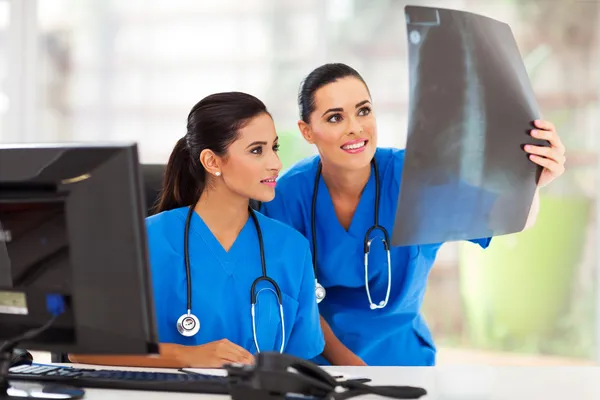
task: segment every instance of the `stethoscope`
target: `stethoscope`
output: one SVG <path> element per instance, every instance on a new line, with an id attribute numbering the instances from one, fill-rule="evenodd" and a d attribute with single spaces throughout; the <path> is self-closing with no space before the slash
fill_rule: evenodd
<path id="1" fill-rule="evenodd" d="M 281 325 L 282 342 L 279 352 L 282 353 L 285 345 L 285 326 L 281 292 L 277 283 L 267 275 L 265 258 L 264 253 L 264 246 L 261 229 L 257 218 L 253 210 L 249 206 L 249 213 L 253 220 L 257 233 L 259 241 L 262 270 L 262 275 L 254 280 L 251 287 L 251 309 L 253 338 L 258 352 L 260 352 L 256 334 L 255 307 L 258 295 L 264 290 L 272 291 L 276 295 L 279 306 Z M 200 329 L 200 324 L 199 320 L 192 312 L 192 293 L 191 274 L 189 258 L 189 233 L 192 216 L 194 212 L 194 207 L 190 206 L 186 221 L 184 235 L 184 252 L 187 286 L 187 313 L 182 315 L 177 322 L 177 330 L 184 336 L 191 337 L 197 334 Z M 274 290 L 266 288 L 256 293 L 256 285 L 262 281 L 267 281 L 273 286 Z"/>
<path id="2" fill-rule="evenodd" d="M 371 164 L 374 169 L 376 189 L 376 196 L 374 210 L 374 225 L 369 228 L 366 233 L 364 239 L 364 256 L 365 278 L 365 286 L 371 310 L 383 308 L 387 305 L 389 298 L 391 286 L 391 261 L 389 243 L 389 236 L 387 230 L 378 223 L 379 210 L 380 185 L 377 165 L 373 157 Z M 378 228 L 383 233 L 384 237 L 382 241 L 387 254 L 388 283 L 386 297 L 378 304 L 373 303 L 370 292 L 368 277 L 368 256 L 373 239 L 369 239 L 369 235 Z M 322 164 L 319 162 L 313 190 L 311 219 L 312 241 L 312 251 L 313 265 L 315 276 L 316 289 L 315 291 L 318 304 L 326 297 L 326 289 L 318 282 L 317 273 L 317 250 L 316 227 L 315 218 L 316 212 L 317 192 L 322 169 Z"/>

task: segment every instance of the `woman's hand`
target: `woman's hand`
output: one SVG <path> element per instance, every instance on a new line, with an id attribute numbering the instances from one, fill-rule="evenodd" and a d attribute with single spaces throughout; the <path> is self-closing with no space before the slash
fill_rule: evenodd
<path id="1" fill-rule="evenodd" d="M 547 140 L 551 146 L 545 146 L 525 145 L 525 151 L 529 154 L 529 158 L 535 163 L 544 167 L 538 183 L 538 187 L 544 187 L 558 177 L 564 173 L 566 160 L 565 153 L 565 148 L 559 137 L 553 124 L 547 121 L 537 120 L 534 122 L 537 129 L 531 130 L 531 136 L 538 139 Z"/>
<path id="2" fill-rule="evenodd" d="M 226 339 L 220 340 L 197 346 L 187 346 L 169 343 L 160 343 L 160 354 L 156 356 L 116 356 L 94 355 L 69 355 L 70 362 L 77 363 L 100 365 L 146 367 L 155 368 L 221 368 L 224 364 L 233 363 L 250 364 L 254 362 L 253 356 L 248 351 Z"/>
<path id="3" fill-rule="evenodd" d="M 177 357 L 181 363 L 191 368 L 220 368 L 225 364 L 232 363 L 251 364 L 254 362 L 254 358 L 248 351 L 226 339 L 220 340 L 197 346 L 178 346 L 178 353 Z"/>

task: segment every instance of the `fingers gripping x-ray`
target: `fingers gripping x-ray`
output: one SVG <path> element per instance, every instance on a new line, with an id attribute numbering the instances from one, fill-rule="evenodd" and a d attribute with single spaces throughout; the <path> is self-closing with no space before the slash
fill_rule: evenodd
<path id="1" fill-rule="evenodd" d="M 528 135 L 540 113 L 522 59 L 509 26 L 489 18 L 465 12 L 428 7 L 406 7 L 406 20 L 409 57 L 410 106 L 405 161 L 392 241 L 394 246 L 481 238 L 517 232 L 524 228 L 537 184 L 540 169 L 529 160 L 522 148 L 526 143 L 548 145 Z"/>

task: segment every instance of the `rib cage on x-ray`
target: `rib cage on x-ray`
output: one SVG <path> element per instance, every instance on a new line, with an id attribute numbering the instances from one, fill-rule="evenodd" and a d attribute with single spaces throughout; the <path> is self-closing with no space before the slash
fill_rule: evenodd
<path id="1" fill-rule="evenodd" d="M 520 54 L 508 25 L 488 18 L 465 12 L 425 7 L 406 7 L 410 81 L 410 110 L 406 151 L 401 190 L 393 236 L 393 245 L 430 243 L 477 238 L 520 231 L 524 226 L 535 188 L 539 169 L 529 161 L 522 148 L 525 143 L 542 143 L 528 136 L 532 121 L 540 116 Z"/>

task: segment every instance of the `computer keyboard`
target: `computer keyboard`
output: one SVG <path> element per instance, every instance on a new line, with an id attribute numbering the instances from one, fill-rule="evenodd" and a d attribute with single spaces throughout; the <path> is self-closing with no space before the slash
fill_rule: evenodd
<path id="1" fill-rule="evenodd" d="M 187 373 L 166 373 L 162 372 L 111 370 L 97 369 L 87 369 L 60 366 L 32 364 L 14 367 L 9 370 L 8 380 L 28 381 L 60 383 L 77 387 L 88 388 L 96 388 L 182 392 L 217 394 L 228 394 L 227 377 Z"/>

